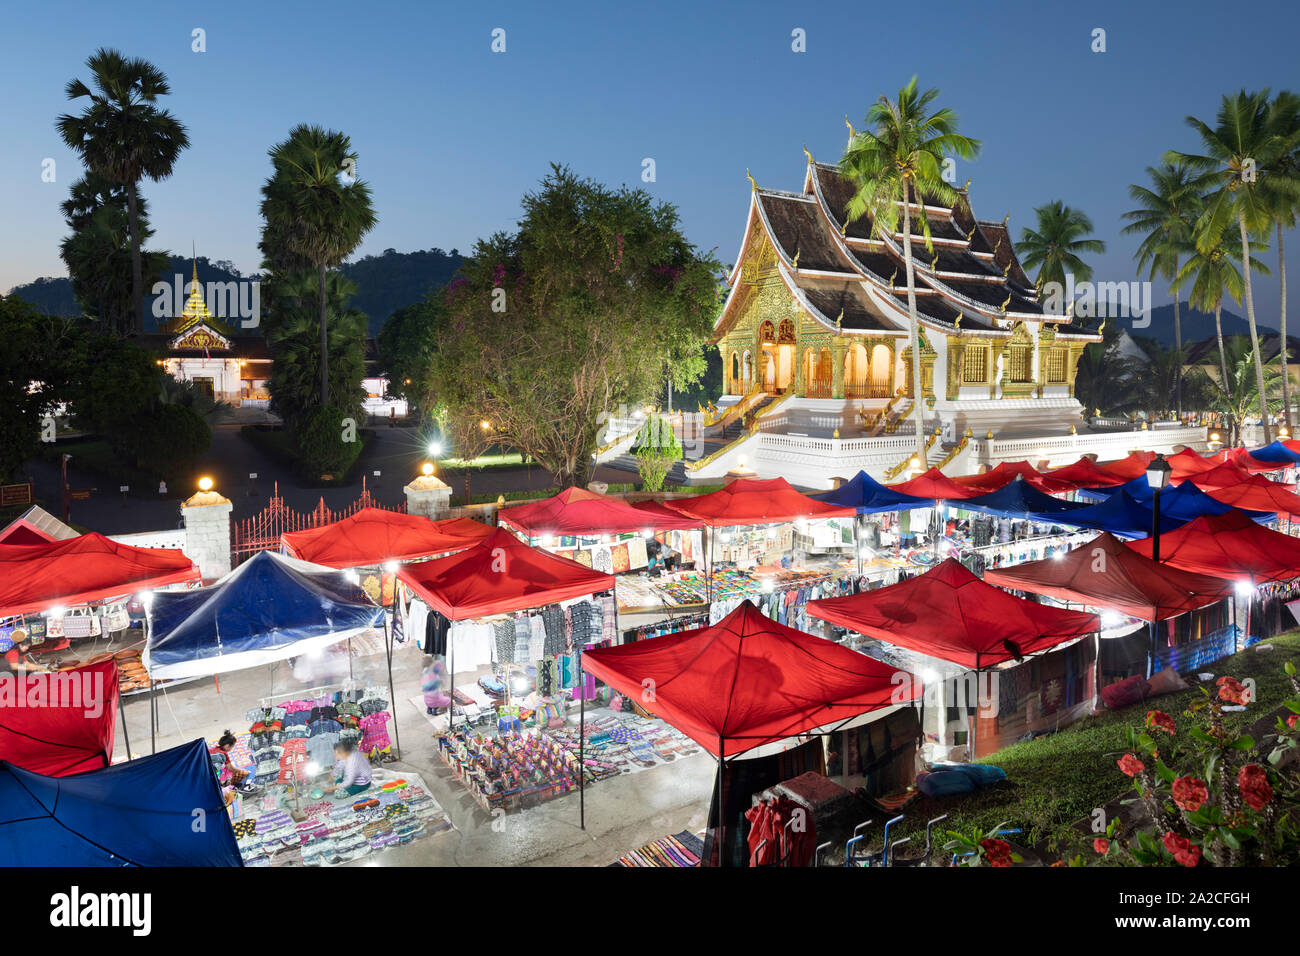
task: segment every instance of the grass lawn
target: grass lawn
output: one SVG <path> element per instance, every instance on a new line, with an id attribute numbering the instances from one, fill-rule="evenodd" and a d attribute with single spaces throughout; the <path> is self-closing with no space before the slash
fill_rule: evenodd
<path id="1" fill-rule="evenodd" d="M 463 469 L 469 467 L 478 469 L 491 468 L 520 467 L 524 464 L 523 455 L 518 452 L 504 452 L 495 454 L 485 454 L 469 461 L 459 458 L 441 458 L 438 463 L 440 468 Z"/>
<path id="2" fill-rule="evenodd" d="M 913 834 L 913 843 L 923 845 L 925 821 L 947 812 L 950 818 L 938 827 L 968 831 L 976 826 L 986 831 L 1002 823 L 1025 831 L 1015 841 L 1055 853 L 1070 854 L 1078 837 L 1069 827 L 1130 788 L 1115 764 L 1123 749 L 1124 728 L 1141 726 L 1149 709 L 1160 709 L 1181 723 L 1195 718 L 1185 714 L 1186 706 L 1203 695 L 1194 688 L 1152 699 L 1116 712 L 1104 711 L 1063 728 L 1057 733 L 1010 746 L 978 761 L 1004 768 L 1008 782 L 972 794 L 939 798 L 918 797 L 907 809 L 903 835 Z M 1256 681 L 1257 701 L 1243 712 L 1224 714 L 1226 728 L 1241 733 L 1292 696 L 1291 686 L 1282 669 L 1287 660 L 1300 665 L 1300 631 L 1291 631 L 1267 641 L 1274 650 L 1247 649 L 1202 669 L 1217 676 L 1228 675 Z"/>

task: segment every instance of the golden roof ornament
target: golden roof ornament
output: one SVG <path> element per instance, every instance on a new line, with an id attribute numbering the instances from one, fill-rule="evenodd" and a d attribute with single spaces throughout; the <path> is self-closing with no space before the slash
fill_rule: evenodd
<path id="1" fill-rule="evenodd" d="M 898 274 L 898 270 L 897 265 L 894 271 L 891 276 L 889 280 L 889 284 L 892 290 Z"/>
<path id="2" fill-rule="evenodd" d="M 837 330 L 841 328 L 842 324 L 842 320 L 844 315 L 844 310 L 842 306 L 839 314 L 836 319 L 836 326 Z"/>
<path id="3" fill-rule="evenodd" d="M 811 153 L 804 143 L 803 149 L 809 165 L 814 165 L 815 163 L 814 159 Z"/>
<path id="4" fill-rule="evenodd" d="M 971 178 L 968 178 L 962 188 L 962 192 L 967 192 L 971 184 Z"/>
<path id="5" fill-rule="evenodd" d="M 1012 262 L 1009 259 L 1002 273 L 1004 277 L 1008 277 Z"/>
<path id="6" fill-rule="evenodd" d="M 960 328 L 961 322 L 963 318 L 963 312 L 959 311 L 954 321 L 954 329 Z"/>
<path id="7" fill-rule="evenodd" d="M 975 232 L 977 228 L 977 224 L 973 224 L 971 228 L 966 235 L 966 241 L 969 242 L 971 241 Z"/>
<path id="8" fill-rule="evenodd" d="M 751 184 L 751 188 L 753 192 L 757 192 L 758 187 L 756 182 L 754 178 L 747 167 L 746 174 L 748 179 Z"/>
<path id="9" fill-rule="evenodd" d="M 939 259 L 939 254 L 936 250 L 930 264 L 931 271 L 937 271 L 937 267 Z"/>
<path id="10" fill-rule="evenodd" d="M 994 435 L 993 431 L 990 427 L 986 434 L 986 440 L 994 440 Z"/>
<path id="11" fill-rule="evenodd" d="M 799 267 L 798 265 L 801 251 L 800 247 L 797 243 L 796 252 L 792 260 L 792 267 L 796 272 Z"/>
<path id="12" fill-rule="evenodd" d="M 1104 318 L 1100 326 L 1099 327 L 1098 332 L 1101 333 L 1105 330 L 1108 320 Z"/>
<path id="13" fill-rule="evenodd" d="M 999 311 L 1005 313 L 1012 299 L 1012 295 L 1009 293 L 1007 297 L 999 307 Z"/>
<path id="14" fill-rule="evenodd" d="M 853 126 L 846 113 L 845 122 L 849 132 L 850 144 L 857 134 Z"/>
<path id="15" fill-rule="evenodd" d="M 1009 215 L 1010 217 L 1009 211 L 1004 217 L 1002 224 L 1004 228 L 1008 225 L 1009 221 Z"/>

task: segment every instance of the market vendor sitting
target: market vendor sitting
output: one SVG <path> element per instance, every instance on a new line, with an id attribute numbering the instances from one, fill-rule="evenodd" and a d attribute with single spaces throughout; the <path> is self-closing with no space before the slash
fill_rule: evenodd
<path id="1" fill-rule="evenodd" d="M 356 795 L 369 788 L 372 781 L 372 774 L 369 761 L 355 746 L 351 740 L 341 740 L 334 745 L 336 761 L 334 768 L 335 784 L 321 789 L 326 793 L 333 793 L 340 789 L 344 790 L 348 795 Z"/>

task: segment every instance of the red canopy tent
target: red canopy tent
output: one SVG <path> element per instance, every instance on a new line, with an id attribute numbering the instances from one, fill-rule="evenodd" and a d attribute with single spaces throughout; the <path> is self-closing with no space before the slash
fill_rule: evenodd
<path id="1" fill-rule="evenodd" d="M 1165 457 L 1172 468 L 1171 478 L 1175 481 L 1203 474 L 1219 466 L 1219 461 L 1202 455 L 1190 448 L 1185 448 L 1179 452 Z"/>
<path id="2" fill-rule="evenodd" d="M 1253 473 L 1243 468 L 1234 461 L 1230 460 L 1226 462 L 1216 464 L 1213 468 L 1191 478 L 1198 488 L 1208 493 L 1213 489 L 1235 486 L 1244 483 L 1255 483 L 1259 481 L 1270 481 L 1257 473 Z M 1184 478 L 1174 478 L 1175 481 L 1188 480 Z"/>
<path id="3" fill-rule="evenodd" d="M 1161 534 L 1161 564 L 1187 571 L 1222 578 L 1247 581 L 1254 585 L 1300 578 L 1300 539 L 1265 528 L 1236 510 L 1222 514 L 1201 516 L 1175 530 Z M 1134 551 L 1149 558 L 1152 552 L 1152 540 L 1144 539 L 1127 544 Z"/>
<path id="4" fill-rule="evenodd" d="M 1274 512 L 1294 520 L 1300 517 L 1300 496 L 1295 493 L 1295 486 L 1273 481 L 1258 475 L 1250 475 L 1248 481 L 1207 490 L 1207 494 L 1214 499 L 1244 510 Z M 1200 481 L 1194 479 L 1199 488 Z"/>
<path id="5" fill-rule="evenodd" d="M 507 529 L 497 527 L 489 536 L 470 548 L 446 557 L 401 567 L 397 575 L 431 607 L 450 620 L 464 620 L 539 607 L 612 589 L 616 585 L 613 575 L 594 571 L 577 563 L 528 546 Z"/>
<path id="6" fill-rule="evenodd" d="M 654 512 L 637 508 L 620 499 L 574 487 L 564 490 L 552 498 L 501 509 L 498 513 L 498 523 L 516 529 L 533 538 L 545 535 L 586 536 L 655 530 L 681 530 L 699 527 L 699 521 L 668 509 Z"/>
<path id="7" fill-rule="evenodd" d="M 924 499 L 942 500 L 961 499 L 975 497 L 986 492 L 978 488 L 968 487 L 942 474 L 938 468 L 932 467 L 928 471 L 907 481 L 885 486 L 894 491 Z"/>
<path id="8" fill-rule="evenodd" d="M 1017 476 L 1022 477 L 1028 485 L 1045 494 L 1056 495 L 1070 492 L 1077 488 L 1073 483 L 1056 478 L 1038 470 L 1027 460 L 1013 462 L 1003 462 L 986 473 L 952 478 L 957 483 L 968 488 L 976 489 L 980 495 L 999 490 L 1014 481 Z"/>
<path id="9" fill-rule="evenodd" d="M 118 674 L 116 662 L 110 660 L 51 674 L 6 675 L 6 681 L 12 681 L 12 696 L 0 693 L 0 759 L 26 770 L 48 776 L 60 777 L 103 768 L 111 764 L 114 743 L 118 702 Z"/>
<path id="10" fill-rule="evenodd" d="M 76 605 L 123 596 L 161 586 L 200 579 L 200 572 L 180 549 L 140 548 L 119 543 L 97 533 L 88 533 L 77 537 L 41 545 L 0 545 L 0 616 L 40 612 L 59 605 Z"/>
<path id="11" fill-rule="evenodd" d="M 1071 483 L 1074 489 L 1111 487 L 1126 483 L 1126 479 L 1097 465 L 1092 459 L 1081 457 L 1078 461 L 1046 472 L 1048 476 Z"/>
<path id="12" fill-rule="evenodd" d="M 390 561 L 406 561 L 463 550 L 489 536 L 493 530 L 490 526 L 467 518 L 433 521 L 427 518 L 368 506 L 346 518 L 323 526 L 280 535 L 283 549 L 290 556 L 337 569 L 378 566 Z"/>
<path id="13" fill-rule="evenodd" d="M 1252 473 L 1260 473 L 1279 470 L 1289 467 L 1287 462 L 1273 462 L 1263 461 L 1254 457 L 1245 448 L 1232 448 L 1219 453 L 1224 456 L 1224 461 L 1233 463 L 1245 470 Z"/>
<path id="14" fill-rule="evenodd" d="M 987 570 L 984 581 L 1003 587 L 1046 595 L 1062 600 L 1116 611 L 1147 621 L 1159 621 L 1211 604 L 1228 597 L 1233 590 L 1230 583 L 1204 575 L 1178 570 L 1140 555 L 1111 534 L 1105 532 L 1058 557 Z M 1162 544 L 1169 535 L 1161 534 Z"/>
<path id="15" fill-rule="evenodd" d="M 736 479 L 717 491 L 702 496 L 667 500 L 666 507 L 713 527 L 772 524 L 802 519 L 812 520 L 856 515 L 856 508 L 838 506 L 815 500 L 797 491 L 783 478 L 767 479 Z"/>
<path id="16" fill-rule="evenodd" d="M 0 532 L 0 545 L 19 546 L 26 546 L 47 544 L 60 539 L 33 525 L 20 517 L 16 519 Z"/>
<path id="17" fill-rule="evenodd" d="M 924 574 L 887 587 L 848 596 L 810 601 L 807 607 L 810 615 L 862 634 L 977 670 L 1040 651 L 1099 630 L 1098 615 L 1043 605 L 1014 596 L 981 580 L 951 557 Z"/>
<path id="18" fill-rule="evenodd" d="M 615 647 L 590 650 L 581 657 L 584 670 L 639 702 L 718 757 L 735 757 L 755 748 L 916 698 L 916 681 L 896 682 L 897 669 L 837 644 L 781 624 L 766 617 L 747 600 L 714 626 Z"/>
<path id="19" fill-rule="evenodd" d="M 1100 470 L 1122 477 L 1126 482 L 1145 474 L 1147 467 L 1156 457 L 1156 453 L 1149 451 L 1133 451 L 1124 459 L 1099 465 Z"/>

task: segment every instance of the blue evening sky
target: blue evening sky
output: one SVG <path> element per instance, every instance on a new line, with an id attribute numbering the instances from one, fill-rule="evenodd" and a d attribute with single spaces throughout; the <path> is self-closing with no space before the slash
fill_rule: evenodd
<path id="1" fill-rule="evenodd" d="M 259 188 L 268 171 L 267 148 L 300 121 L 346 130 L 359 152 L 359 174 L 373 186 L 380 222 L 359 253 L 438 247 L 468 251 L 476 238 L 513 226 L 521 196 L 556 160 L 607 183 L 641 184 L 642 159 L 654 158 L 658 180 L 646 188 L 679 207 L 688 237 L 729 264 L 737 252 L 748 198 L 747 167 L 763 187 L 800 188 L 805 142 L 819 160 L 836 160 L 846 140 L 845 114 L 858 124 L 872 99 L 895 92 L 914 72 L 959 114 L 963 131 L 984 141 L 981 159 L 958 170 L 971 178 L 976 215 L 995 220 L 1010 212 L 1014 234 L 1032 221 L 1032 207 L 1057 197 L 1089 213 L 1109 251 L 1095 260 L 1097 279 L 1133 279 L 1133 239 L 1118 236 L 1128 186 L 1169 147 L 1196 149 L 1185 114 L 1212 121 L 1222 93 L 1245 87 L 1300 88 L 1293 47 L 1300 16 L 1294 0 L 1260 0 L 1239 8 L 1200 0 L 1180 2 L 866 4 L 859 2 L 783 3 L 330 3 L 23 3 L 3 0 L 0 36 L 0 291 L 42 275 L 63 275 L 57 247 L 65 228 L 57 207 L 81 167 L 53 131 L 69 77 L 89 78 L 84 59 L 101 44 L 150 59 L 168 74 L 174 91 L 165 104 L 189 127 L 192 144 L 169 181 L 145 184 L 160 247 L 230 260 L 246 272 L 258 268 Z M 1277 281 L 1265 277 L 1256 284 L 1260 320 L 1276 322 Z M 1091 53 L 1091 30 L 1105 28 L 1107 52 Z M 806 30 L 807 53 L 791 52 L 791 30 Z M 191 29 L 205 29 L 207 52 L 191 52 Z M 490 52 L 491 31 L 506 30 L 506 53 Z M 56 160 L 57 182 L 41 182 L 42 159 Z"/>

